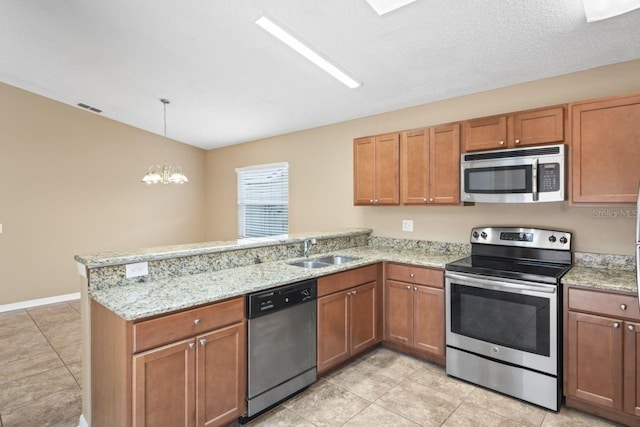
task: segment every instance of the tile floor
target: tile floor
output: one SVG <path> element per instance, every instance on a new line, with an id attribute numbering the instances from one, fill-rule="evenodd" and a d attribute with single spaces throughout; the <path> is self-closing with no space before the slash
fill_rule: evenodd
<path id="1" fill-rule="evenodd" d="M 80 368 L 81 364 L 80 303 L 76 300 L 27 309 L 0 313 L 0 427 L 35 427 L 48 426 L 73 427 L 77 426 L 81 412 Z"/>
<path id="2" fill-rule="evenodd" d="M 383 348 L 379 348 L 317 382 L 309 389 L 247 425 L 251 427 L 268 426 L 457 426 L 611 426 L 615 424 L 565 408 L 556 414 L 448 377 L 440 367 Z M 0 427 L 77 426 L 81 411 L 80 366 L 80 325 L 79 300 L 0 314 Z"/>

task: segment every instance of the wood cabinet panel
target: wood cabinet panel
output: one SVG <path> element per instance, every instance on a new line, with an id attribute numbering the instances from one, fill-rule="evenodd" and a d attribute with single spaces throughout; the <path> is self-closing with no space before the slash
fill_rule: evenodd
<path id="1" fill-rule="evenodd" d="M 236 298 L 230 300 L 217 303 L 213 306 L 198 308 L 139 322 L 133 325 L 134 352 L 139 352 L 195 335 L 202 332 L 241 321 L 245 318 L 244 298 Z"/>
<path id="2" fill-rule="evenodd" d="M 423 350 L 436 355 L 444 357 L 445 353 L 445 327 L 444 323 L 445 315 L 444 290 L 440 289 L 435 289 L 423 286 L 414 286 L 413 329 L 413 346 L 418 349 Z"/>
<path id="3" fill-rule="evenodd" d="M 607 408 L 618 410 L 622 410 L 623 377 L 622 364 L 622 333 L 621 322 L 615 319 L 576 312 L 568 312 L 568 340 L 567 344 L 568 356 L 568 386 L 567 395 Z"/>
<path id="4" fill-rule="evenodd" d="M 413 327 L 412 317 L 407 314 L 412 313 L 413 301 L 413 297 L 412 288 L 410 284 L 395 281 L 387 279 L 385 282 L 385 340 L 407 346 L 412 345 Z"/>
<path id="5" fill-rule="evenodd" d="M 564 133 L 564 124 L 565 120 L 563 107 L 557 107 L 555 108 L 537 110 L 514 114 L 513 118 L 514 122 L 514 128 L 513 143 L 514 147 L 519 146 L 563 142 L 565 138 Z"/>
<path id="6" fill-rule="evenodd" d="M 621 96 L 570 104 L 570 117 L 572 128 L 572 201 L 578 203 L 634 203 L 637 199 L 638 184 L 640 180 L 640 169 L 638 165 L 640 161 L 640 94 L 629 96 Z"/>
<path id="7" fill-rule="evenodd" d="M 354 139 L 354 204 L 359 205 L 367 205 L 373 202 L 375 198 L 374 186 L 375 184 L 375 141 L 373 137 Z"/>
<path id="8" fill-rule="evenodd" d="M 498 149 L 507 147 L 507 116 L 495 116 L 469 120 L 463 122 L 464 136 L 463 143 L 465 152 Z"/>
<path id="9" fill-rule="evenodd" d="M 430 153 L 429 134 L 428 128 L 415 131 L 403 132 L 401 136 L 400 148 L 401 152 L 401 185 L 402 193 L 401 202 L 404 204 L 424 204 L 428 202 L 429 197 L 430 162 L 429 157 Z"/>
<path id="10" fill-rule="evenodd" d="M 354 269 L 318 278 L 317 283 L 318 297 L 320 297 L 351 288 L 355 286 L 377 280 L 378 271 L 379 265 L 377 264 Z"/>
<path id="11" fill-rule="evenodd" d="M 354 139 L 354 205 L 388 205 L 399 204 L 400 197 L 399 176 L 399 133 Z"/>
<path id="12" fill-rule="evenodd" d="M 624 329 L 624 411 L 640 418 L 640 323 L 632 322 L 625 322 Z"/>
<path id="13" fill-rule="evenodd" d="M 414 284 L 418 284 L 440 288 L 444 288 L 444 277 L 442 269 L 435 269 L 410 265 L 393 263 L 387 263 L 385 267 L 385 275 L 387 279 Z"/>
<path id="14" fill-rule="evenodd" d="M 640 311 L 638 306 L 638 302 L 636 297 L 629 295 L 615 294 L 606 292 L 583 289 L 569 288 L 568 293 L 568 306 L 570 310 L 584 311 L 599 314 L 636 320 L 640 320 Z"/>
<path id="15" fill-rule="evenodd" d="M 351 328 L 350 351 L 351 355 L 357 354 L 363 350 L 374 345 L 377 341 L 377 301 L 376 282 L 370 282 L 370 283 L 357 287 L 351 291 L 350 298 L 350 318 Z"/>
<path id="16" fill-rule="evenodd" d="M 318 298 L 318 343 L 317 368 L 319 373 L 328 369 L 348 359 L 350 355 L 349 315 L 348 297 L 345 290 L 334 294 Z"/>
<path id="17" fill-rule="evenodd" d="M 429 200 L 437 204 L 456 204 L 460 202 L 460 124 L 449 125 L 430 128 L 430 153 Z"/>
<path id="18" fill-rule="evenodd" d="M 194 426 L 195 366 L 195 352 L 192 339 L 178 342 L 134 356 L 133 361 L 133 427 L 163 427 Z"/>
<path id="19" fill-rule="evenodd" d="M 197 380 L 196 423 L 197 427 L 222 425 L 237 419 L 239 415 L 245 412 L 246 384 L 246 324 L 243 322 L 196 337 Z"/>

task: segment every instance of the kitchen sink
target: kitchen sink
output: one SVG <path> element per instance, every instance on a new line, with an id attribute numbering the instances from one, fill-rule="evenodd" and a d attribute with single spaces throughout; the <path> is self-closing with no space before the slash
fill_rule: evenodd
<path id="1" fill-rule="evenodd" d="M 344 256 L 336 255 L 332 255 L 334 256 L 329 256 L 312 260 L 302 260 L 290 262 L 287 264 L 294 266 L 305 268 L 318 268 L 327 267 L 333 265 L 341 264 L 351 262 L 359 259 L 359 258 Z"/>
<path id="2" fill-rule="evenodd" d="M 337 255 L 334 255 L 330 256 L 317 259 L 314 261 L 326 263 L 327 264 L 341 264 L 351 262 L 359 259 L 359 258 Z"/>

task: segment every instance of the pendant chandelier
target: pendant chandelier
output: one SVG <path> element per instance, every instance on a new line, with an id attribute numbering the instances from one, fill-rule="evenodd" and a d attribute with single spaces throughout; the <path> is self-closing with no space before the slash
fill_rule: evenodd
<path id="1" fill-rule="evenodd" d="M 162 166 L 158 164 L 151 166 L 147 174 L 143 177 L 142 182 L 148 184 L 180 184 L 187 183 L 188 181 L 187 177 L 183 174 L 182 169 L 178 166 L 171 165 L 166 162 L 167 157 L 168 143 L 166 127 L 166 106 L 171 102 L 166 99 L 159 99 L 163 103 L 164 111 L 164 132 L 165 142 L 164 160 Z"/>

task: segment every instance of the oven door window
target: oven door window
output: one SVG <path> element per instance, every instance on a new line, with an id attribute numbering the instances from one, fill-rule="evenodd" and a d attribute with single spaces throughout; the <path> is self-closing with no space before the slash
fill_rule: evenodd
<path id="1" fill-rule="evenodd" d="M 546 356 L 550 356 L 550 310 L 549 299 L 545 298 L 460 285 L 452 284 L 451 293 L 451 332 L 494 344 Z"/>
<path id="2" fill-rule="evenodd" d="M 532 165 L 519 165 L 517 166 L 506 166 L 492 167 L 472 168 L 464 170 L 464 191 L 467 193 L 490 194 L 532 193 Z"/>

